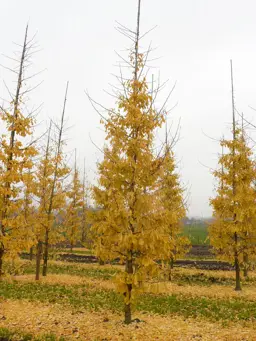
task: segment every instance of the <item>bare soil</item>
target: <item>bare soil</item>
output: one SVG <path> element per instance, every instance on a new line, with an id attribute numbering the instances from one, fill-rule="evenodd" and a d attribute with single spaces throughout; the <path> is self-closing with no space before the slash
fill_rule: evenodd
<path id="1" fill-rule="evenodd" d="M 189 253 L 187 254 L 188 258 L 198 257 L 205 258 L 210 260 L 190 260 L 192 259 L 177 260 L 174 265 L 178 267 L 188 267 L 200 269 L 205 270 L 220 270 L 233 271 L 235 267 L 227 262 L 218 261 L 210 259 L 214 256 L 211 251 L 211 247 L 208 245 L 193 245 Z M 72 254 L 67 252 L 67 253 L 58 254 L 58 260 L 69 262 L 82 263 L 94 264 L 99 262 L 98 258 L 92 255 L 88 255 Z M 28 259 L 30 254 L 22 253 L 22 258 Z M 118 258 L 117 260 L 112 263 L 115 264 L 119 262 Z"/>

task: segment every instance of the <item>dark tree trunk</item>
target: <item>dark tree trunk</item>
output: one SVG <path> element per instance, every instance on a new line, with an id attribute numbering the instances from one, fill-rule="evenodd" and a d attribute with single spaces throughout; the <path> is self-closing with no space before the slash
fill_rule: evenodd
<path id="1" fill-rule="evenodd" d="M 29 258 L 31 262 L 33 259 L 33 247 L 30 248 L 30 253 Z"/>
<path id="2" fill-rule="evenodd" d="M 172 279 L 172 272 L 174 264 L 174 262 L 173 258 L 171 258 L 169 266 L 169 278 L 168 278 L 170 282 Z"/>
<path id="3" fill-rule="evenodd" d="M 124 322 L 126 323 L 124 324 L 129 324 L 132 322 L 131 307 L 131 303 L 130 303 L 132 288 L 132 284 L 127 284 L 127 292 L 124 294 L 126 299 L 127 297 L 129 301 L 128 304 L 125 304 L 124 312 L 125 318 Z M 129 274 L 133 274 L 133 265 L 132 258 L 131 260 L 127 260 L 126 263 L 125 271 Z"/>
<path id="4" fill-rule="evenodd" d="M 0 249 L 0 280 L 3 274 L 3 261 L 4 249 L 2 246 Z"/>
<path id="5" fill-rule="evenodd" d="M 236 291 L 240 291 L 242 290 L 241 287 L 240 270 L 240 267 L 238 259 L 238 257 L 235 257 L 235 264 L 236 280 L 236 285 L 235 289 Z"/>
<path id="6" fill-rule="evenodd" d="M 250 277 L 248 275 L 248 263 L 249 259 L 248 258 L 248 254 L 244 253 L 243 258 L 244 267 L 243 272 L 245 278 L 246 278 Z"/>
<path id="7" fill-rule="evenodd" d="M 45 240 L 44 252 L 43 259 L 43 268 L 42 275 L 45 276 L 47 275 L 48 258 L 49 248 L 49 232 L 48 230 L 46 231 Z"/>
<path id="8" fill-rule="evenodd" d="M 103 266 L 104 265 L 105 265 L 104 261 L 101 259 L 99 259 L 99 265 Z"/>
<path id="9" fill-rule="evenodd" d="M 82 238 L 81 239 L 82 243 L 85 243 L 86 239 L 85 236 L 85 232 L 83 228 L 82 234 Z"/>
<path id="10" fill-rule="evenodd" d="M 236 280 L 236 284 L 235 291 L 240 291 L 242 290 L 241 287 L 240 269 L 240 266 L 238 256 L 238 252 L 237 248 L 238 238 L 236 231 L 235 233 L 235 255 L 234 253 L 235 261 L 235 266 Z"/>
<path id="11" fill-rule="evenodd" d="M 131 315 L 131 303 L 127 304 L 125 304 L 125 310 L 124 308 L 125 318 L 125 324 L 130 324 L 132 322 Z M 128 286 L 129 287 L 131 287 L 130 283 Z M 131 292 L 131 289 L 130 292 L 129 291 L 128 296 Z"/>
<path id="12" fill-rule="evenodd" d="M 40 276 L 40 266 L 42 251 L 42 243 L 40 240 L 37 245 L 36 262 L 36 278 L 34 279 L 39 280 Z"/>

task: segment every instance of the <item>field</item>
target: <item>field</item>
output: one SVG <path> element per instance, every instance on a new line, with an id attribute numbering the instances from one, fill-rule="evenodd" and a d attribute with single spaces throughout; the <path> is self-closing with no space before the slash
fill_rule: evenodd
<path id="1" fill-rule="evenodd" d="M 209 244 L 208 236 L 207 225 L 205 224 L 195 224 L 191 225 L 184 225 L 183 230 L 183 234 L 187 236 L 190 240 L 193 245 L 198 245 Z"/>
<path id="2" fill-rule="evenodd" d="M 107 265 L 72 263 L 51 260 L 49 264 L 49 275 L 38 282 L 34 281 L 35 261 L 19 260 L 19 270 L 11 276 L 0 283 L 0 340 L 90 340 L 94 341 L 127 340 L 168 340 L 177 341 L 200 340 L 251 341 L 256 340 L 256 273 L 251 273 L 249 280 L 243 282 L 243 291 L 238 293 L 233 290 L 234 284 L 234 273 L 230 271 L 210 271 L 191 268 L 174 268 L 171 282 L 160 282 L 149 287 L 148 292 L 141 295 L 134 304 L 134 313 L 135 322 L 128 326 L 123 325 L 123 304 L 122 297 L 116 293 L 112 279 L 122 269 L 120 265 Z M 83 249 L 74 250 L 80 254 Z"/>

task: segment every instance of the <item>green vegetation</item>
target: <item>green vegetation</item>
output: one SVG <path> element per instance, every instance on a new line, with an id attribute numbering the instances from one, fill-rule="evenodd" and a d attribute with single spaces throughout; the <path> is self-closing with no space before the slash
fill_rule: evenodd
<path id="1" fill-rule="evenodd" d="M 177 314 L 186 317 L 203 317 L 215 321 L 223 320 L 227 321 L 246 320 L 256 320 L 256 302 L 239 298 L 227 299 L 217 299 L 202 297 L 191 297 L 187 295 L 179 295 L 175 294 L 169 295 L 164 294 L 160 295 L 144 294 L 140 296 L 134 310 L 163 315 L 168 314 Z M 10 299 L 37 301 L 52 303 L 58 303 L 64 306 L 70 306 L 76 310 L 83 309 L 97 311 L 104 309 L 121 313 L 123 306 L 122 297 L 113 290 L 93 289 L 86 285 L 77 285 L 69 286 L 54 284 L 29 283 L 15 282 L 12 283 L 4 282 L 1 283 L 0 294 L 3 298 Z"/>
<path id="2" fill-rule="evenodd" d="M 213 299 L 196 297 L 197 298 L 190 297 L 189 298 L 175 295 L 144 295 L 137 306 L 137 309 L 157 314 L 178 314 L 187 317 L 203 317 L 214 321 L 227 320 L 231 321 L 242 320 L 256 320 L 256 302 L 250 302 L 238 299 L 228 300 Z"/>
<path id="3" fill-rule="evenodd" d="M 70 306 L 74 308 L 83 308 L 89 310 L 110 309 L 116 311 L 120 311 L 122 308 L 122 298 L 112 290 L 90 290 L 88 285 L 74 285 L 70 286 L 54 284 L 43 284 L 35 282 L 25 283 L 14 281 L 13 283 L 3 282 L 0 287 L 0 296 L 9 299 L 16 299 L 20 300 L 25 299 L 32 301 L 38 301 L 42 302 L 55 303 L 57 302 L 65 306 Z"/>
<path id="4" fill-rule="evenodd" d="M 84 267 L 80 264 L 72 263 L 73 264 L 67 263 L 68 264 L 62 263 L 49 263 L 48 268 L 48 274 L 66 274 L 79 276 L 83 277 L 87 277 L 101 279 L 106 280 L 110 279 L 116 274 L 120 272 L 121 270 L 114 268 L 104 268 Z M 35 264 L 30 262 L 26 262 L 22 267 L 21 272 L 24 274 L 34 274 L 35 272 Z"/>
<path id="5" fill-rule="evenodd" d="M 184 225 L 183 230 L 183 234 L 189 238 L 191 242 L 192 245 L 201 245 L 205 244 L 207 245 L 209 244 L 209 240 L 207 239 L 208 235 L 208 226 L 205 224 L 193 224 L 189 225 Z"/>
<path id="6" fill-rule="evenodd" d="M 92 266 L 84 267 L 83 265 L 76 263 L 68 264 L 62 263 L 51 263 L 50 261 L 49 265 L 49 274 L 54 274 L 58 275 L 65 274 L 95 279 L 110 280 L 117 274 L 122 270 L 120 265 L 120 269 L 107 267 L 96 267 Z M 209 286 L 213 284 L 231 286 L 235 283 L 235 278 L 227 277 L 222 274 L 220 270 L 218 274 L 204 271 L 192 274 L 184 272 L 176 271 L 174 269 L 172 276 L 172 281 L 180 285 L 194 284 L 199 285 L 205 286 Z M 20 273 L 29 275 L 34 273 L 35 264 L 28 261 L 22 265 Z M 243 285 L 248 285 L 256 283 L 256 277 L 249 277 Z"/>
<path id="7" fill-rule="evenodd" d="M 25 334 L 18 331 L 12 331 L 6 328 L 0 328 L 0 341 L 13 341 L 11 340 L 20 341 L 65 341 L 65 339 L 63 337 L 59 338 L 52 334 L 48 334 L 38 337 L 34 336 L 31 334 Z"/>
<path id="8" fill-rule="evenodd" d="M 93 251 L 91 250 L 72 250 L 71 252 L 70 248 L 65 248 L 61 249 L 54 249 L 51 251 L 53 254 L 58 253 L 66 253 L 71 254 L 88 255 L 93 255 Z"/>

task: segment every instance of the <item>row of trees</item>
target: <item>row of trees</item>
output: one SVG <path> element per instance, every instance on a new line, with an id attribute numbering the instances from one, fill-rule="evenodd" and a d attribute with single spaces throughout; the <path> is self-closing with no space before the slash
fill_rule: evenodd
<path id="1" fill-rule="evenodd" d="M 141 53 L 139 47 L 140 37 L 140 18 L 141 0 L 138 1 L 137 32 L 121 27 L 122 33 L 132 39 L 133 43 L 127 62 L 131 70 L 130 76 L 125 81 L 121 75 L 122 90 L 117 96 L 117 109 L 107 110 L 107 117 L 102 117 L 106 133 L 106 142 L 103 152 L 103 161 L 98 165 L 99 177 L 99 185 L 92 188 L 92 195 L 97 208 L 91 215 L 91 235 L 94 239 L 96 254 L 102 261 L 118 259 L 125 264 L 125 271 L 116 279 L 119 292 L 124 296 L 125 306 L 125 323 L 131 323 L 131 305 L 137 292 L 144 290 L 146 282 L 165 269 L 168 274 L 176 258 L 186 253 L 190 244 L 187 238 L 181 235 L 181 221 L 186 215 L 186 208 L 172 147 L 174 139 L 170 140 L 167 128 L 166 138 L 159 149 L 155 145 L 155 135 L 157 130 L 167 123 L 168 113 L 165 108 L 165 102 L 159 110 L 156 106 L 156 99 L 161 87 L 154 88 L 154 82 L 148 84 L 145 70 L 149 52 Z M 19 71 L 16 95 L 12 103 L 12 111 L 1 107 L 1 118 L 5 125 L 6 131 L 1 140 L 0 217 L 0 273 L 2 274 L 3 257 L 11 257 L 21 252 L 32 248 L 36 249 L 36 279 L 39 279 L 41 257 L 43 253 L 43 275 L 47 275 L 47 263 L 49 255 L 49 244 L 54 243 L 63 238 L 68 238 L 72 248 L 78 238 L 85 240 L 88 221 L 87 216 L 88 206 L 85 179 L 81 184 L 76 161 L 74 166 L 71 184 L 68 180 L 71 172 L 65 161 L 63 132 L 68 86 L 67 86 L 60 124 L 51 123 L 47 133 L 47 140 L 44 147 L 39 148 L 37 141 L 27 142 L 33 131 L 34 120 L 31 116 L 25 117 L 23 106 L 25 74 L 25 62 L 31 49 L 28 44 L 26 31 Z M 83 230 L 79 238 L 78 233 Z"/>
<path id="2" fill-rule="evenodd" d="M 97 255 L 104 260 L 111 260 L 119 258 L 125 263 L 125 271 L 116 278 L 118 291 L 123 294 L 125 305 L 125 323 L 131 323 L 131 305 L 137 293 L 144 290 L 147 282 L 158 276 L 163 269 L 159 263 L 171 265 L 176 258 L 186 253 L 189 247 L 188 239 L 181 237 L 180 223 L 186 214 L 182 189 L 176 170 L 174 155 L 166 133 L 166 140 L 159 152 L 155 151 L 155 133 L 167 120 L 166 103 L 158 109 L 155 102 L 159 89 L 150 88 L 144 72 L 149 52 L 145 54 L 139 52 L 140 32 L 140 14 L 141 0 L 138 0 L 137 30 L 134 32 L 122 26 L 120 31 L 132 40 L 134 44 L 128 60 L 123 59 L 132 72 L 131 78 L 120 78 L 122 92 L 118 94 L 117 108 L 108 111 L 108 116 L 102 119 L 106 133 L 106 144 L 103 151 L 104 159 L 98 166 L 99 184 L 93 188 L 93 197 L 99 209 L 94 214 L 92 228 Z M 218 185 L 216 196 L 210 202 L 213 208 L 214 219 L 210 227 L 210 240 L 216 255 L 234 264 L 236 272 L 236 290 L 241 290 L 240 269 L 244 268 L 245 275 L 248 276 L 249 263 L 256 258 L 256 165 L 243 124 L 239 126 L 236 114 L 233 86 L 233 71 L 232 74 L 232 94 L 233 124 L 231 140 L 221 139 L 222 153 L 219 160 L 220 168 L 214 172 Z"/>
<path id="3" fill-rule="evenodd" d="M 51 121 L 49 128 L 46 133 L 47 137 L 45 146 L 42 139 L 33 139 L 35 120 L 32 112 L 25 116 L 26 108 L 25 98 L 29 90 L 25 86 L 26 80 L 31 77 L 26 75 L 27 65 L 32 54 L 33 41 L 28 41 L 28 28 L 27 26 L 17 76 L 17 86 L 11 102 L 8 108 L 1 106 L 0 110 L 1 128 L 5 132 L 1 135 L 0 156 L 0 278 L 3 273 L 3 259 L 15 257 L 19 253 L 30 249 L 31 253 L 35 250 L 36 256 L 36 279 L 39 280 L 41 259 L 43 255 L 43 275 L 47 275 L 47 264 L 49 256 L 49 244 L 55 243 L 64 239 L 68 239 L 72 247 L 77 240 L 83 240 L 86 232 L 88 204 L 87 195 L 88 190 L 85 175 L 82 184 L 76 163 L 73 172 L 67 164 L 63 148 L 65 143 L 63 138 L 65 113 L 68 89 L 67 85 L 63 109 L 60 123 L 56 124 Z"/>
<path id="4" fill-rule="evenodd" d="M 131 72 L 127 77 L 120 76 L 121 90 L 116 93 L 117 103 L 116 108 L 108 110 L 105 117 L 99 112 L 107 136 L 103 150 L 103 160 L 98 165 L 99 180 L 97 186 L 92 187 L 92 195 L 96 208 L 90 216 L 91 228 L 90 232 L 94 242 L 96 255 L 103 261 L 110 261 L 118 259 L 125 264 L 124 271 L 116 277 L 117 290 L 124 296 L 125 323 L 132 322 L 131 305 L 138 292 L 145 290 L 147 283 L 164 271 L 169 272 L 176 258 L 185 254 L 190 247 L 188 239 L 181 235 L 181 222 L 186 215 L 186 206 L 184 200 L 184 193 L 176 168 L 176 162 L 173 151 L 173 142 L 175 138 L 171 140 L 167 128 L 165 141 L 156 149 L 156 132 L 166 124 L 169 112 L 165 108 L 169 95 L 160 108 L 156 104 L 161 85 L 154 87 L 154 83 L 147 80 L 147 65 L 150 49 L 143 54 L 140 50 L 140 41 L 144 35 L 140 35 L 140 22 L 141 0 L 138 0 L 137 29 L 133 31 L 123 26 L 118 29 L 133 42 L 128 59 L 122 59 Z M 69 239 L 72 249 L 78 239 L 85 241 L 87 236 L 88 216 L 88 191 L 85 179 L 81 182 L 76 160 L 72 172 L 65 159 L 63 132 L 68 89 L 67 85 L 63 109 L 60 124 L 51 123 L 47 133 L 47 140 L 44 147 L 39 148 L 37 141 L 28 142 L 28 137 L 32 136 L 34 119 L 30 116 L 25 117 L 23 107 L 24 66 L 30 50 L 26 32 L 18 75 L 17 89 L 11 105 L 12 111 L 1 107 L 1 119 L 7 131 L 2 135 L 0 150 L 0 276 L 2 273 L 3 257 L 11 257 L 24 250 L 35 248 L 37 256 L 36 279 L 39 279 L 40 263 L 43 253 L 43 275 L 47 275 L 47 267 L 49 244 L 64 239 Z M 235 118 L 235 108 L 233 95 L 233 140 L 221 140 L 223 151 L 219 161 L 220 167 L 214 174 L 219 181 L 219 185 L 216 197 L 211 200 L 215 218 L 210 228 L 211 242 L 215 251 L 220 257 L 233 261 L 236 268 L 236 290 L 240 290 L 240 266 L 248 263 L 256 255 L 255 229 L 256 207 L 255 175 L 256 171 L 252 153 L 247 141 L 244 127 L 239 127 Z M 90 98 L 94 108 L 96 103 Z"/>

